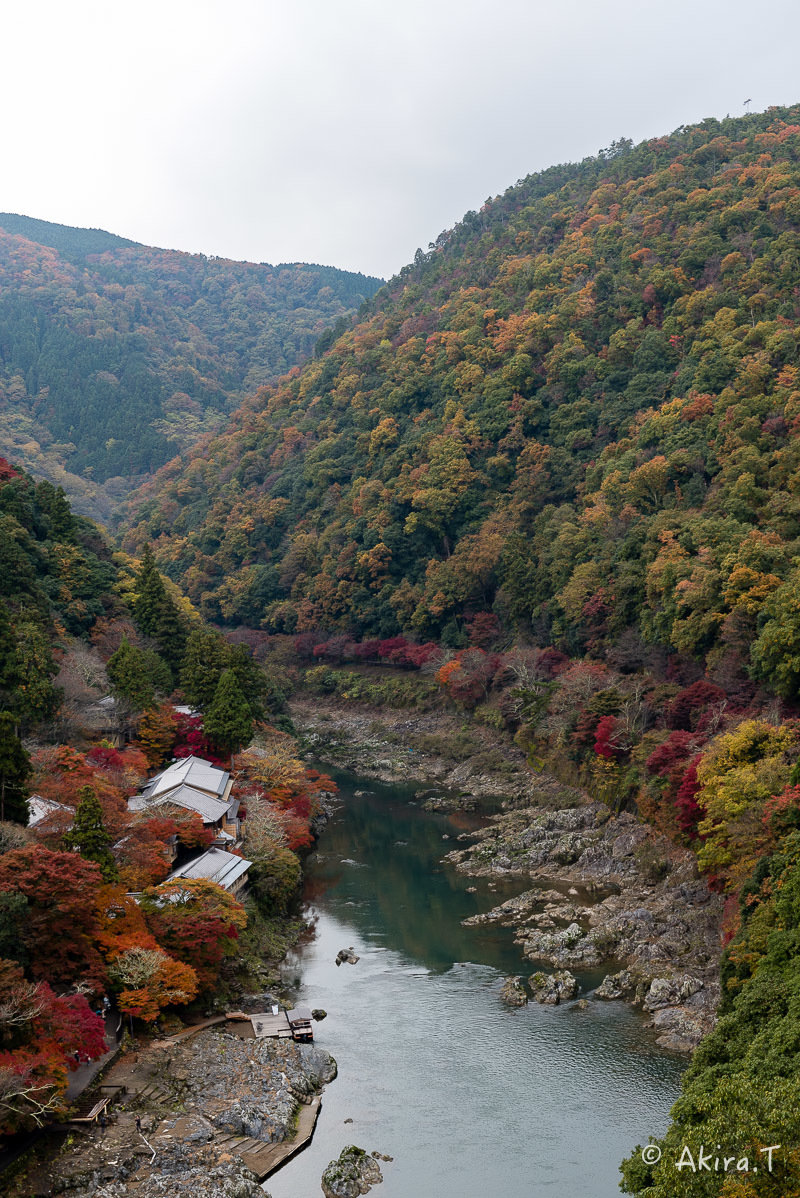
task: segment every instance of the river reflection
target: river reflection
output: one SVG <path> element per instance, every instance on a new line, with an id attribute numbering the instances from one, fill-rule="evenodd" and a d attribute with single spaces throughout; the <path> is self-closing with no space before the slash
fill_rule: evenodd
<path id="1" fill-rule="evenodd" d="M 413 802 L 413 787 L 386 786 L 347 775 L 336 775 L 344 801 L 306 865 L 306 901 L 316 935 L 287 961 L 285 978 L 308 1005 L 326 1008 L 329 1017 L 317 1026 L 317 1042 L 337 1058 L 341 1075 L 327 1090 L 313 1144 L 265 1184 L 273 1198 L 318 1198 L 323 1167 L 349 1143 L 393 1155 L 375 1198 L 607 1198 L 618 1193 L 618 1162 L 638 1142 L 664 1131 L 670 1106 L 677 1095 L 682 1062 L 658 1050 L 639 1016 L 623 1004 L 596 1002 L 583 1012 L 573 1005 L 509 1010 L 499 1000 L 500 981 L 506 973 L 529 972 L 508 929 L 462 927 L 460 920 L 524 889 L 519 881 L 489 890 L 487 881 L 466 879 L 440 861 L 472 817 L 432 815 Z M 338 949 L 352 945 L 361 958 L 357 965 L 334 965 Z"/>

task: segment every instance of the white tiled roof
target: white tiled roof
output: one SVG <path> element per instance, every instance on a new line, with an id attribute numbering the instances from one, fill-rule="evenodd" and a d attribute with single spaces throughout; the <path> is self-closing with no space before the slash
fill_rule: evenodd
<path id="1" fill-rule="evenodd" d="M 128 801 L 128 808 L 132 811 L 142 811 L 153 807 L 172 804 L 199 813 L 205 823 L 216 823 L 228 813 L 232 805 L 230 800 L 226 801 L 198 790 L 186 784 L 180 784 L 176 788 L 161 794 L 135 796 Z"/>
<path id="2" fill-rule="evenodd" d="M 160 796 L 184 784 L 219 795 L 223 794 L 230 776 L 228 772 L 213 765 L 205 760 L 193 756 L 175 761 L 171 765 L 151 779 L 141 793 L 147 798 Z"/>
<path id="3" fill-rule="evenodd" d="M 167 880 L 182 878 L 192 879 L 205 878 L 216 883 L 226 889 L 230 889 L 237 879 L 248 870 L 253 863 L 217 847 L 212 847 L 199 857 L 171 873 Z"/>
<path id="4" fill-rule="evenodd" d="M 37 794 L 29 796 L 28 803 L 29 817 L 27 827 L 34 827 L 50 814 L 56 811 L 69 811 L 74 815 L 74 809 L 68 806 L 53 800 L 48 800 Z"/>

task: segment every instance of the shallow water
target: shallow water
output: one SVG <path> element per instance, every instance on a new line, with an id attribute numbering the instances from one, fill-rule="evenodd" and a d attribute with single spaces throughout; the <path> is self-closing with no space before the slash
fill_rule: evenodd
<path id="1" fill-rule="evenodd" d="M 487 881 L 466 878 L 440 862 L 460 831 L 474 821 L 468 816 L 429 815 L 413 802 L 413 790 L 338 774 L 343 803 L 306 865 L 306 910 L 316 921 L 316 936 L 288 959 L 285 975 L 303 1002 L 328 1010 L 328 1018 L 316 1025 L 316 1040 L 339 1061 L 339 1078 L 327 1088 L 313 1144 L 264 1184 L 273 1198 L 319 1198 L 322 1169 L 348 1144 L 393 1155 L 374 1198 L 610 1198 L 618 1193 L 618 1163 L 636 1144 L 665 1131 L 669 1109 L 676 1096 L 684 1062 L 657 1049 L 640 1016 L 622 1003 L 593 1003 L 583 1012 L 573 1005 L 508 1009 L 498 999 L 502 978 L 509 973 L 530 973 L 508 928 L 462 928 L 460 920 L 524 889 L 520 881 L 489 891 Z M 353 946 L 361 961 L 336 967 L 338 949 Z M 600 979 L 583 975 L 584 990 Z"/>

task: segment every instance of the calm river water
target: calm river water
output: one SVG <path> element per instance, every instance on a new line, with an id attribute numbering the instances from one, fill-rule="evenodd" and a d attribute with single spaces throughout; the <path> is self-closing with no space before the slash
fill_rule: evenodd
<path id="1" fill-rule="evenodd" d="M 508 1009 L 499 1000 L 500 980 L 509 973 L 530 973 L 507 928 L 462 928 L 460 920 L 524 889 L 520 882 L 490 892 L 487 881 L 467 879 L 439 861 L 472 817 L 427 814 L 413 800 L 414 787 L 388 786 L 346 775 L 336 775 L 344 801 L 306 865 L 306 904 L 317 934 L 288 960 L 285 974 L 301 1001 L 328 1010 L 328 1018 L 316 1026 L 316 1041 L 337 1059 L 340 1077 L 326 1089 L 313 1144 L 264 1184 L 273 1198 L 319 1198 L 321 1171 L 349 1143 L 393 1156 L 374 1198 L 610 1198 L 618 1193 L 618 1161 L 638 1143 L 665 1130 L 669 1108 L 677 1095 L 683 1062 L 657 1049 L 640 1016 L 622 1003 L 594 1003 L 584 1012 L 574 1006 Z M 336 967 L 338 949 L 353 945 L 361 961 Z M 584 990 L 596 984 L 600 977 L 583 977 Z"/>

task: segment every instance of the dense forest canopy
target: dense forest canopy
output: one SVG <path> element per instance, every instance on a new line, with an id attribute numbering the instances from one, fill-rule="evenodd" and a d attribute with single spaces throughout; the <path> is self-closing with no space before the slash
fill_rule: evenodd
<path id="1" fill-rule="evenodd" d="M 13 213 L 0 213 L 0 226 L 5 232 L 57 250 L 63 257 L 72 260 L 86 259 L 88 255 L 125 247 L 143 248 L 140 243 L 97 228 L 88 229 L 64 225 Z"/>
<path id="2" fill-rule="evenodd" d="M 212 618 L 279 631 L 331 628 L 362 635 L 455 636 L 471 612 L 492 609 L 506 625 L 576 653 L 601 648 L 635 625 L 645 639 L 737 669 L 749 665 L 778 687 L 794 694 L 800 662 L 775 650 L 796 627 L 795 560 L 800 550 L 796 423 L 800 415 L 800 107 L 692 126 L 636 146 L 622 140 L 593 159 L 530 176 L 444 234 L 372 300 L 373 311 L 304 369 L 246 402 L 222 434 L 169 463 L 147 490 L 129 543 L 153 538 L 158 559 Z"/>
<path id="3" fill-rule="evenodd" d="M 63 491 L 0 458 L 0 1065 L 0 1136 L 39 1127 L 66 1114 L 68 1077 L 86 1059 L 98 1058 L 108 1049 L 100 998 L 111 995 L 130 1026 L 152 1024 L 163 1010 L 253 987 L 252 973 L 284 927 L 283 918 L 301 874 L 297 850 L 309 846 L 320 793 L 334 784 L 296 758 L 293 739 L 274 725 L 286 723 L 281 692 L 257 665 L 245 644 L 232 644 L 200 621 L 189 603 L 159 573 L 147 546 L 137 561 L 113 550 L 99 526 L 73 513 Z M 234 753 L 238 810 L 249 812 L 241 843 L 250 871 L 250 893 L 243 902 L 207 878 L 169 881 L 170 870 L 199 856 L 216 838 L 196 810 L 168 801 L 145 807 L 127 804 L 149 775 L 174 758 L 200 756 L 217 765 L 230 764 Z M 255 735 L 259 743 L 248 753 L 238 753 Z M 240 852 L 234 836 L 224 843 Z"/>
<path id="4" fill-rule="evenodd" d="M 0 222 L 0 450 L 35 472 L 61 484 L 86 513 L 108 517 L 110 501 L 128 491 L 131 479 L 149 474 L 208 430 L 219 427 L 227 413 L 260 383 L 275 379 L 309 354 L 318 336 L 356 309 L 382 281 L 328 267 L 299 264 L 270 265 L 238 262 L 142 246 L 99 230 L 76 229 L 5 213 Z"/>

